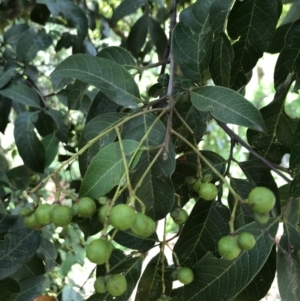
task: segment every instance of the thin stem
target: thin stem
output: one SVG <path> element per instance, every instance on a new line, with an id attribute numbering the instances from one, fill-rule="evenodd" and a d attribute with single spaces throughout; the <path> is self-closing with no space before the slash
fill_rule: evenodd
<path id="1" fill-rule="evenodd" d="M 141 67 L 137 67 L 138 73 L 142 72 L 148 69 L 154 68 L 160 66 L 165 65 L 169 63 L 169 58 L 167 58 L 163 60 L 156 63 L 146 65 Z"/>
<path id="2" fill-rule="evenodd" d="M 162 294 L 165 294 L 166 289 L 164 277 L 165 269 L 165 258 L 164 258 L 166 239 L 166 217 L 164 220 L 164 226 L 163 241 L 161 245 L 161 250 L 160 250 L 162 255 L 161 256 L 161 264 L 162 262 L 161 268 L 162 290 Z"/>

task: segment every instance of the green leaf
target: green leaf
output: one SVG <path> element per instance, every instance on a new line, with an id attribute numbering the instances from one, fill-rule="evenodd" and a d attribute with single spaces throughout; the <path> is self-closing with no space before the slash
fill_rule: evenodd
<path id="1" fill-rule="evenodd" d="M 122 66 L 126 69 L 129 70 L 138 68 L 135 60 L 129 52 L 125 49 L 121 47 L 111 46 L 112 47 L 107 47 L 102 49 L 97 55 L 97 57 L 100 57 L 109 60 L 113 61 Z"/>
<path id="2" fill-rule="evenodd" d="M 89 85 L 86 83 L 79 80 L 76 80 L 71 86 L 68 95 L 68 108 L 71 110 L 77 110 L 80 108 L 80 104 L 82 99 L 85 95 L 86 92 Z"/>
<path id="3" fill-rule="evenodd" d="M 279 53 L 284 48 L 286 35 L 289 30 L 293 24 L 294 23 L 289 23 L 280 26 L 277 28 L 276 29 L 272 39 L 268 48 L 266 51 L 272 54 Z"/>
<path id="4" fill-rule="evenodd" d="M 185 266 L 192 267 L 196 265 L 202 257 L 204 257 L 207 252 L 210 252 L 216 256 L 217 254 L 217 242 L 224 236 L 229 234 L 228 222 L 230 218 L 230 213 L 227 207 L 216 202 L 197 201 L 185 224 L 179 237 L 174 247 L 174 251 L 179 259 L 180 264 Z"/>
<path id="5" fill-rule="evenodd" d="M 165 161 L 162 154 L 159 156 L 148 171 L 146 171 L 159 150 L 159 146 L 161 146 L 164 141 L 165 133 L 166 129 L 164 125 L 155 115 L 149 114 L 143 114 L 143 115 L 133 119 L 124 124 L 122 128 L 122 139 L 132 139 L 136 141 L 143 141 L 143 145 L 146 149 L 142 153 L 138 163 L 133 169 L 130 176 L 133 187 L 137 186 L 144 173 L 146 172 L 143 182 L 138 187 L 135 194 L 142 200 L 146 208 L 146 214 L 153 218 L 154 220 L 158 220 L 166 216 L 170 211 L 173 206 L 174 200 L 174 188 L 170 178 L 175 168 L 175 153 L 173 145 L 169 142 L 169 152 Z M 139 207 L 137 211 L 141 211 Z"/>
<path id="6" fill-rule="evenodd" d="M 300 79 L 298 72 L 300 64 L 300 58 L 299 60 L 300 51 L 298 47 L 299 41 L 299 37 L 298 32 L 300 23 L 300 19 L 292 24 L 289 28 L 285 36 L 285 43 L 284 47 L 281 51 L 276 63 L 274 75 L 274 85 L 276 90 L 285 82 L 290 73 L 294 71 L 296 79 L 296 84 L 294 90 L 297 92 Z"/>
<path id="7" fill-rule="evenodd" d="M 162 294 L 162 286 L 163 288 L 162 278 L 163 276 L 165 288 L 165 294 L 168 295 L 171 293 L 172 287 L 172 281 L 170 271 L 162 275 L 162 263 L 164 260 L 164 265 L 167 266 L 168 262 L 166 257 L 160 253 L 153 257 L 147 265 L 142 275 L 138 285 L 137 292 L 135 300 L 137 301 L 141 301 L 145 300 L 150 301 L 156 301 Z"/>
<path id="8" fill-rule="evenodd" d="M 46 271 L 53 271 L 57 264 L 56 262 L 57 254 L 57 250 L 54 244 L 48 240 L 43 237 L 41 237 L 41 242 L 39 247 L 37 251 L 36 252 L 37 256 L 43 260 L 45 264 L 45 267 Z"/>
<path id="9" fill-rule="evenodd" d="M 68 127 L 65 122 L 64 116 L 61 111 L 51 109 L 45 111 L 45 114 L 49 115 L 53 120 L 55 124 L 56 130 L 56 135 L 60 141 L 67 143 L 68 141 L 68 131 L 69 131 Z"/>
<path id="10" fill-rule="evenodd" d="M 299 295 L 300 291 L 299 286 L 297 280 L 300 276 L 300 263 L 297 257 L 297 253 L 300 248 L 300 237 L 299 224 L 300 206 L 300 202 L 299 198 L 294 198 L 288 203 L 284 217 L 284 233 L 280 240 L 278 251 L 277 262 L 278 284 L 281 298 L 285 301 L 295 301 L 299 299 Z"/>
<path id="11" fill-rule="evenodd" d="M 41 294 L 44 290 L 48 280 L 46 276 L 42 275 L 37 275 L 39 276 L 35 276 L 29 277 L 25 279 L 20 282 L 21 291 L 16 301 L 32 300 Z"/>
<path id="12" fill-rule="evenodd" d="M 103 196 L 116 186 L 119 185 L 120 181 L 124 175 L 125 169 L 119 142 L 114 143 L 110 144 L 100 150 L 96 156 L 92 160 L 84 177 L 79 193 L 80 197 L 88 196 L 96 199 Z M 135 152 L 139 144 L 137 141 L 131 140 L 122 140 L 123 147 L 125 156 L 128 164 L 132 154 Z"/>
<path id="13" fill-rule="evenodd" d="M 143 253 L 147 251 L 153 247 L 157 241 L 157 237 L 156 233 L 152 234 L 150 237 L 144 238 L 139 237 L 134 235 L 134 234 L 129 231 L 118 231 L 114 236 L 114 241 L 123 246 L 127 248 L 137 250 Z M 109 233 L 110 237 L 114 233 L 114 229 L 112 229 Z"/>
<path id="14" fill-rule="evenodd" d="M 230 38 L 237 41 L 233 44 L 234 56 L 231 71 L 231 86 L 234 90 L 238 90 L 244 86 L 248 81 L 246 78 L 246 74 L 250 72 L 256 64 L 259 59 L 267 48 L 271 40 L 276 27 L 279 16 L 278 13 L 278 6 L 279 4 L 277 0 L 267 0 L 265 1 L 253 0 L 247 1 L 236 1 L 229 15 L 227 28 Z"/>
<path id="15" fill-rule="evenodd" d="M 37 94 L 34 90 L 27 86 L 22 84 L 14 83 L 12 83 L 3 89 L 0 89 L 0 95 L 2 95 L 18 103 L 32 107 L 36 108 L 40 108 L 40 103 L 39 98 Z"/>
<path id="16" fill-rule="evenodd" d="M 36 56 L 38 52 L 38 51 L 47 49 L 52 43 L 52 39 L 50 35 L 46 33 L 45 29 L 42 28 L 37 30 L 38 29 L 29 28 L 29 29 L 22 33 L 18 40 L 17 44 L 16 45 L 16 54 L 18 59 L 23 62 L 29 62 L 33 60 Z"/>
<path id="17" fill-rule="evenodd" d="M 238 230 L 239 233 L 246 231 L 252 233 L 256 240 L 256 244 L 252 250 L 248 251 L 243 251 L 235 260 L 225 260 L 214 257 L 209 253 L 198 262 L 193 268 L 195 279 L 191 284 L 184 286 L 183 300 L 187 301 L 194 300 L 205 300 L 209 297 L 209 301 L 227 301 L 232 299 L 248 285 L 266 262 L 272 249 L 274 241 L 268 236 L 275 237 L 278 229 L 278 220 L 272 218 L 269 223 L 264 226 L 264 231 L 254 222 Z M 247 273 L 243 273 L 246 269 Z"/>
<path id="18" fill-rule="evenodd" d="M 7 176 L 11 184 L 11 188 L 13 189 L 17 189 L 22 191 L 27 189 L 30 181 L 29 171 L 27 167 L 23 165 L 20 166 L 16 167 L 15 167 L 11 169 L 7 172 Z"/>
<path id="19" fill-rule="evenodd" d="M 24 162 L 26 166 L 37 172 L 43 172 L 45 165 L 45 150 L 42 144 L 35 134 L 33 122 L 35 122 L 38 116 L 34 113 L 24 112 L 19 114 L 15 121 L 14 135 L 17 147 L 20 155 Z"/>
<path id="20" fill-rule="evenodd" d="M 250 128 L 261 132 L 265 131 L 265 124 L 259 112 L 252 103 L 251 103 L 240 94 L 227 88 L 215 86 L 216 87 L 208 86 L 207 86 L 194 89 L 190 92 L 192 104 L 200 111 L 209 112 L 216 119 L 225 123 L 229 123 L 236 124 Z"/>
<path id="21" fill-rule="evenodd" d="M 16 72 L 16 70 L 18 66 L 15 62 L 8 61 L 4 66 L 5 67 L 0 66 L 0 89 L 4 87 L 12 78 Z"/>
<path id="22" fill-rule="evenodd" d="M 109 113 L 100 115 L 94 118 L 87 123 L 82 133 L 78 146 L 81 148 L 87 144 L 91 140 L 98 136 L 101 133 L 111 128 L 125 117 L 126 115 L 122 113 Z M 79 157 L 79 165 L 82 176 L 85 174 L 92 160 L 95 156 L 101 149 L 114 141 L 116 137 L 116 131 L 112 130 L 101 138 L 90 147 L 83 153 Z"/>
<path id="23" fill-rule="evenodd" d="M 211 6 L 209 13 L 209 21 L 211 25 L 213 31 L 219 33 L 225 32 L 225 28 L 227 20 L 232 4 L 232 0 L 215 0 Z"/>
<path id="24" fill-rule="evenodd" d="M 46 5 L 52 14 L 56 17 L 61 13 L 68 22 L 69 20 L 71 24 L 76 27 L 77 31 L 78 42 L 79 46 L 84 40 L 88 32 L 88 21 L 86 16 L 84 12 L 80 7 L 80 6 L 76 4 L 69 0 L 38 0 L 37 3 L 42 3 Z"/>
<path id="25" fill-rule="evenodd" d="M 20 291 L 20 286 L 18 282 L 12 278 L 7 278 L 5 279 L 0 281 L 0 288 L 1 286 L 0 295 L 0 300 L 11 301 L 15 301 Z"/>
<path id="26" fill-rule="evenodd" d="M 55 133 L 54 133 L 44 137 L 41 141 L 42 144 L 45 150 L 45 157 L 46 155 L 45 162 L 45 168 L 47 168 L 53 161 L 58 153 L 58 149 L 59 143 L 58 139 L 56 137 Z"/>
<path id="27" fill-rule="evenodd" d="M 147 15 L 143 15 L 143 16 L 139 18 L 131 28 L 127 41 L 128 47 L 133 55 L 134 57 L 138 57 L 145 43 L 149 28 L 149 18 L 151 18 Z"/>
<path id="28" fill-rule="evenodd" d="M 78 220 L 75 219 L 75 220 L 83 233 L 85 237 L 85 239 L 100 232 L 103 228 L 103 224 L 100 223 L 98 216 L 98 210 L 89 218 L 81 219 L 83 218 L 78 218 Z"/>
<path id="29" fill-rule="evenodd" d="M 52 82 L 57 79 L 70 78 L 78 79 L 95 86 L 114 102 L 123 106 L 132 106 L 137 104 L 140 100 L 139 90 L 137 85 L 132 77 L 126 70 L 126 69 L 114 62 L 103 58 L 95 57 L 89 55 L 77 54 L 69 57 L 59 64 L 51 74 Z M 54 84 L 55 89 L 57 88 Z"/>
<path id="30" fill-rule="evenodd" d="M 115 9 L 113 14 L 111 20 L 112 25 L 114 25 L 120 20 L 124 17 L 133 13 L 140 7 L 144 6 L 146 4 L 145 1 L 146 0 L 123 0 L 120 5 Z"/>
<path id="31" fill-rule="evenodd" d="M 220 34 L 215 33 L 213 44 L 211 64 L 210 65 L 210 70 L 211 76 L 216 86 L 217 85 L 226 87 L 230 87 L 230 79 L 231 65 L 233 58 L 233 50 L 230 42 L 227 36 L 223 33 L 218 33 Z"/>
<path id="32" fill-rule="evenodd" d="M 212 41 L 213 35 L 210 24 L 208 21 L 209 17 L 209 11 L 213 2 L 212 0 L 207 1 L 198 1 L 181 12 L 180 17 L 180 22 L 175 26 L 172 38 L 173 53 L 174 57 L 182 72 L 185 76 L 194 80 L 199 81 L 204 72 L 208 67 L 211 59 Z"/>
<path id="33" fill-rule="evenodd" d="M 12 106 L 12 102 L 11 99 L 4 97 L 0 94 L 0 132 L 4 133 L 8 123 L 9 123 L 9 117 Z"/>
<path id="34" fill-rule="evenodd" d="M 10 44 L 14 50 L 15 52 L 16 50 L 16 46 L 21 35 L 30 28 L 28 24 L 26 23 L 22 23 L 24 24 L 18 24 L 11 27 L 7 30 L 5 31 L 4 36 L 4 43 L 6 44 Z"/>
<path id="35" fill-rule="evenodd" d="M 207 128 L 208 114 L 207 112 L 201 112 L 196 109 L 192 104 L 190 100 L 190 96 L 189 93 L 184 93 L 176 102 L 175 108 L 180 115 L 182 119 L 186 122 L 191 129 L 193 129 L 194 135 L 191 134 L 176 114 L 174 114 L 173 121 L 173 128 L 190 142 L 194 145 L 194 139 L 199 142 L 205 133 Z M 177 137 L 173 137 L 174 144 L 177 154 L 183 151 L 187 151 L 190 149 L 188 145 Z"/>
<path id="36" fill-rule="evenodd" d="M 24 226 L 21 216 L 13 225 L 5 236 L 4 240 L 0 240 L 0 279 L 4 279 L 15 272 L 34 255 L 39 246 L 40 242 L 40 236 L 37 231 L 33 231 L 28 228 Z M 0 222 L 2 222 L 4 218 L 3 214 L 0 218 Z"/>

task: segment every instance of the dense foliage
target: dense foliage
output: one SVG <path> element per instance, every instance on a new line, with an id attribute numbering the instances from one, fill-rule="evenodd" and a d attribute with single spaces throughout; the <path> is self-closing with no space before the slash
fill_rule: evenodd
<path id="1" fill-rule="evenodd" d="M 300 234 L 299 226 L 300 204 L 300 121 L 285 113 L 286 96 L 298 92 L 300 86 L 299 9 L 298 1 L 264 0 L 171 0 L 78 1 L 64 0 L 3 0 L 0 4 L 0 162 L 0 300 L 30 301 L 42 294 L 56 297 L 60 300 L 128 300 L 133 293 L 133 300 L 253 301 L 262 299 L 267 293 L 277 272 L 279 292 L 283 301 L 298 301 L 300 293 Z M 278 58 L 274 71 L 274 97 L 269 104 L 256 106 L 244 97 L 254 67 L 265 53 L 277 54 Z M 86 258 L 95 264 L 91 277 L 96 292 L 90 294 L 84 285 L 66 296 L 67 276 L 73 265 L 86 263 Z M 226 158 L 222 149 L 204 149 L 210 124 L 230 141 Z M 148 251 L 157 249 L 156 255 L 143 267 Z M 178 228 L 174 236 L 167 235 L 170 222 Z M 238 154 L 242 146 L 248 152 L 246 161 Z M 245 138 L 235 132 L 240 127 L 248 130 Z M 283 227 L 283 234 L 277 241 L 276 236 L 279 226 Z M 280 165 L 288 153 L 289 167 Z M 172 248 L 172 258 L 165 255 Z M 158 222 L 163 233 L 156 231 Z"/>

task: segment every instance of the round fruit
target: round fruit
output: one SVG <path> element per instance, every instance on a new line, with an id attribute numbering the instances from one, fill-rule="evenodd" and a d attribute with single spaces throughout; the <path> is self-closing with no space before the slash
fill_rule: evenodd
<path id="1" fill-rule="evenodd" d="M 94 240 L 88 244 L 86 251 L 86 256 L 90 261 L 99 265 L 103 264 L 108 261 L 111 255 L 111 253 L 113 249 L 111 242 L 104 238 Z"/>
<path id="2" fill-rule="evenodd" d="M 19 214 L 24 217 L 30 215 L 34 212 L 34 209 L 32 208 L 24 207 L 23 206 L 20 210 Z"/>
<path id="3" fill-rule="evenodd" d="M 53 223 L 57 226 L 63 226 L 67 225 L 71 222 L 72 218 L 72 209 L 69 207 L 61 205 L 57 205 L 52 209 L 51 214 L 51 219 Z"/>
<path id="4" fill-rule="evenodd" d="M 181 267 L 177 269 L 177 279 L 182 283 L 186 285 L 186 284 L 190 284 L 194 279 L 194 275 L 193 271 L 189 268 L 185 267 Z"/>
<path id="5" fill-rule="evenodd" d="M 199 192 L 200 187 L 201 183 L 201 181 L 199 178 L 197 179 L 196 180 L 192 185 L 192 189 L 196 192 Z"/>
<path id="6" fill-rule="evenodd" d="M 108 197 L 104 196 L 102 198 L 101 196 L 98 200 L 98 201 L 100 205 L 104 205 L 108 203 L 109 199 Z"/>
<path id="7" fill-rule="evenodd" d="M 24 224 L 28 227 L 32 229 L 36 229 L 39 225 L 39 224 L 36 219 L 34 212 L 33 214 L 29 215 L 24 217 Z"/>
<path id="8" fill-rule="evenodd" d="M 105 293 L 106 291 L 106 284 L 105 277 L 101 276 L 99 277 L 97 277 L 94 283 L 94 288 L 97 293 Z"/>
<path id="9" fill-rule="evenodd" d="M 231 260 L 235 259 L 240 254 L 241 250 L 237 243 L 236 238 L 237 237 L 229 236 L 225 236 L 220 239 L 218 243 L 218 251 L 219 253 L 224 259 Z"/>
<path id="10" fill-rule="evenodd" d="M 267 188 L 263 187 L 257 187 L 253 189 L 252 189 L 248 197 L 248 204 L 252 211 L 258 213 L 267 213 L 272 210 L 275 204 L 276 199 L 275 196 L 272 191 Z"/>
<path id="11" fill-rule="evenodd" d="M 133 224 L 136 218 L 136 214 L 135 210 L 131 207 L 125 204 L 118 204 L 111 209 L 109 216 L 109 223 L 115 228 L 119 230 L 124 230 L 122 231 L 129 229 Z"/>
<path id="12" fill-rule="evenodd" d="M 176 270 L 173 270 L 171 274 L 171 279 L 174 280 L 178 280 L 177 272 L 177 268 Z"/>
<path id="13" fill-rule="evenodd" d="M 123 294 L 127 289 L 127 282 L 125 276 L 124 276 L 121 274 L 115 274 L 108 277 L 106 283 L 106 288 L 107 292 L 113 296 L 119 296 Z"/>
<path id="14" fill-rule="evenodd" d="M 196 178 L 193 176 L 189 176 L 185 178 L 185 182 L 190 185 L 194 184 L 196 182 Z"/>
<path id="15" fill-rule="evenodd" d="M 212 181 L 213 177 L 211 174 L 208 174 L 204 175 L 202 179 L 201 178 L 202 183 L 207 183 L 211 181 Z"/>
<path id="16" fill-rule="evenodd" d="M 176 209 L 170 214 L 172 218 L 176 224 L 181 225 L 185 223 L 188 218 L 188 214 L 186 210 L 179 208 Z"/>
<path id="17" fill-rule="evenodd" d="M 46 225 L 50 223 L 51 221 L 51 214 L 53 207 L 49 204 L 40 204 L 35 211 L 35 217 L 38 223 L 42 225 Z"/>
<path id="18" fill-rule="evenodd" d="M 152 218 L 149 217 L 142 213 L 136 213 L 136 218 L 134 222 L 131 227 L 131 231 L 136 235 L 142 237 L 148 237 L 155 232 L 156 228 L 155 222 L 154 222 Z"/>
<path id="19" fill-rule="evenodd" d="M 199 188 L 199 196 L 203 199 L 207 201 L 211 201 L 215 199 L 218 194 L 218 190 L 216 186 L 214 184 L 210 183 L 202 183 Z"/>
<path id="20" fill-rule="evenodd" d="M 89 217 L 94 213 L 96 209 L 96 205 L 95 201 L 91 198 L 87 197 L 82 197 L 84 198 L 80 198 L 77 204 L 78 206 L 77 215 L 81 217 Z"/>
<path id="21" fill-rule="evenodd" d="M 260 224 L 264 224 L 268 222 L 270 216 L 269 213 L 262 213 L 264 214 L 256 213 L 254 211 L 253 215 L 254 213 L 254 218 L 256 222 Z"/>
<path id="22" fill-rule="evenodd" d="M 157 301 L 169 301 L 172 299 L 164 295 L 163 295 L 156 300 Z"/>
<path id="23" fill-rule="evenodd" d="M 244 233 L 239 234 L 237 240 L 238 246 L 243 250 L 251 250 L 255 245 L 256 241 L 254 237 L 251 233 L 247 232 L 242 232 Z"/>
<path id="24" fill-rule="evenodd" d="M 74 203 L 71 208 L 72 210 L 72 214 L 73 216 L 78 215 L 78 207 L 79 209 L 78 203 Z"/>
<path id="25" fill-rule="evenodd" d="M 30 179 L 33 183 L 38 183 L 36 182 L 40 181 L 40 175 L 39 174 L 35 174 L 31 176 Z"/>
<path id="26" fill-rule="evenodd" d="M 108 204 L 104 204 L 106 205 L 101 206 L 98 212 L 98 217 L 99 221 L 103 224 L 105 223 L 106 217 L 110 208 L 110 205 Z"/>

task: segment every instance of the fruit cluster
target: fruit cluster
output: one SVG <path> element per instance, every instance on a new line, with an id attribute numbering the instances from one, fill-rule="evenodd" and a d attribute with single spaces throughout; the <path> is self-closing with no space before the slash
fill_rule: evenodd
<path id="1" fill-rule="evenodd" d="M 111 296 L 116 297 L 117 297 L 125 293 L 127 289 L 127 282 L 125 276 L 121 274 L 112 274 L 114 275 L 109 275 L 97 277 L 94 283 L 94 287 L 96 292 L 99 293 L 103 293 L 108 292 Z"/>

